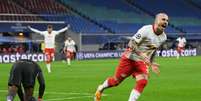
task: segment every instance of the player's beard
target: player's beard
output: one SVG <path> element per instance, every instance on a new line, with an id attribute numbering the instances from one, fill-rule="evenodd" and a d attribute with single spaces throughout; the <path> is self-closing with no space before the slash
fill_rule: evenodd
<path id="1" fill-rule="evenodd" d="M 164 32 L 164 28 L 159 24 L 157 25 L 155 25 L 155 34 L 159 35 L 163 33 Z"/>

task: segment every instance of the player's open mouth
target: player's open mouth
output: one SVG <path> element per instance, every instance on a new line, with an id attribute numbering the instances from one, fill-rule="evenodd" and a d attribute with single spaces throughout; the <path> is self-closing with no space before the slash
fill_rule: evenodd
<path id="1" fill-rule="evenodd" d="M 160 25 L 164 28 L 168 27 L 167 26 L 167 24 Z"/>

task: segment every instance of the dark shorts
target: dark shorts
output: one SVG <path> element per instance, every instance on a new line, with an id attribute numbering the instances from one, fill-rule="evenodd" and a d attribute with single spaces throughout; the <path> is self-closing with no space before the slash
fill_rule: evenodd
<path id="1" fill-rule="evenodd" d="M 15 85 L 16 86 L 20 86 L 22 83 L 23 87 L 34 87 L 35 81 L 35 77 L 33 72 L 32 72 L 33 70 L 29 68 L 26 68 L 26 67 L 30 66 L 34 66 L 32 65 L 26 64 L 18 62 L 19 63 L 15 63 L 12 67 L 11 72 L 10 70 L 10 75 L 8 83 L 9 86 Z M 25 67 L 26 69 L 24 69 Z"/>

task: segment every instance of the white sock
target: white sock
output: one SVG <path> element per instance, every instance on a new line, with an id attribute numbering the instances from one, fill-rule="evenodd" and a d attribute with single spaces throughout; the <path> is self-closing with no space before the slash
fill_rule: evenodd
<path id="1" fill-rule="evenodd" d="M 98 87 L 98 90 L 101 91 L 103 91 L 106 87 L 107 89 L 109 85 L 108 84 L 108 80 L 105 80 L 103 84 Z"/>
<path id="2" fill-rule="evenodd" d="M 106 79 L 103 84 L 102 83 L 103 88 L 107 88 L 109 85 L 108 84 L 108 80 Z"/>
<path id="3" fill-rule="evenodd" d="M 55 61 L 55 57 L 53 55 L 52 60 L 53 61 Z"/>
<path id="4" fill-rule="evenodd" d="M 49 63 L 46 64 L 47 68 L 49 74 L 51 71 L 51 64 Z"/>
<path id="5" fill-rule="evenodd" d="M 127 101 L 137 101 L 138 97 L 139 99 L 140 93 L 138 91 L 133 89 L 130 94 L 129 100 Z"/>
<path id="6" fill-rule="evenodd" d="M 67 61 L 68 65 L 71 65 L 70 60 L 71 62 L 70 58 L 67 58 Z"/>

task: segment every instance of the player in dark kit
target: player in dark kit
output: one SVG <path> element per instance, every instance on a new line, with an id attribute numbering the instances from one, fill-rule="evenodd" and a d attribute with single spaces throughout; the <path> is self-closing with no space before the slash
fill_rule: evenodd
<path id="1" fill-rule="evenodd" d="M 39 65 L 35 62 L 28 60 L 20 60 L 13 64 L 13 65 L 10 72 L 10 75 L 8 83 L 8 90 L 7 101 L 14 101 L 14 96 L 15 98 L 16 93 L 18 93 L 18 95 L 21 101 L 35 101 L 35 97 L 34 99 L 33 95 L 34 88 L 35 82 L 36 77 L 38 81 L 40 86 L 39 85 L 39 90 L 38 101 L 42 101 L 42 99 L 45 89 L 45 82 L 42 71 Z M 24 94 L 22 90 L 22 89 L 22 85 L 24 89 Z"/>

